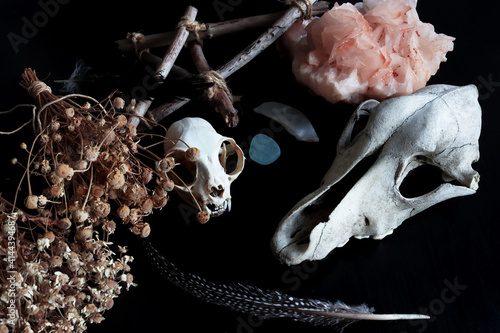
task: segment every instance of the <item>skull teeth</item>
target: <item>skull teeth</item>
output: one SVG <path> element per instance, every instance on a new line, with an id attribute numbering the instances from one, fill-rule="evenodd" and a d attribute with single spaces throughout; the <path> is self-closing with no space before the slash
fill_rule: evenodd
<path id="1" fill-rule="evenodd" d="M 227 210 L 228 206 L 228 202 L 226 200 L 223 204 L 219 205 L 211 204 L 209 204 L 204 208 L 210 213 L 211 217 L 217 217 L 221 215 Z"/>

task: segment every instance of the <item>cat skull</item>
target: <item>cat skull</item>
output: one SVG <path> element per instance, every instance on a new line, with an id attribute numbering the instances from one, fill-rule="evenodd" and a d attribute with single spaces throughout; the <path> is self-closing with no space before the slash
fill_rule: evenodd
<path id="1" fill-rule="evenodd" d="M 181 197 L 185 201 L 197 210 L 199 204 L 202 210 L 209 212 L 212 217 L 218 216 L 231 209 L 230 185 L 239 176 L 243 169 L 245 160 L 243 152 L 234 139 L 219 135 L 209 122 L 201 118 L 184 118 L 170 125 L 166 135 L 170 139 L 165 142 L 164 149 L 166 154 L 173 157 L 177 165 L 174 170 L 179 177 L 172 175 L 171 177 L 175 184 L 175 190 Z M 188 161 L 185 157 L 185 152 L 190 147 L 196 147 L 200 152 L 199 158 L 195 161 Z"/>

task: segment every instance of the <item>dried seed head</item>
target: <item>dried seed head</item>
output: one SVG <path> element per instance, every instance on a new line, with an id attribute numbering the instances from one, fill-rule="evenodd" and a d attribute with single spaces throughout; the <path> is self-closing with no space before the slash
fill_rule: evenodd
<path id="1" fill-rule="evenodd" d="M 103 229 L 110 234 L 113 234 L 115 232 L 116 228 L 116 223 L 113 221 L 106 221 L 103 226 Z"/>
<path id="2" fill-rule="evenodd" d="M 159 209 L 163 208 L 167 203 L 168 202 L 168 198 L 166 197 L 162 197 L 155 194 L 155 195 L 152 196 L 152 198 L 154 202 L 154 208 Z"/>
<path id="3" fill-rule="evenodd" d="M 143 184 L 145 184 L 149 183 L 152 179 L 153 175 L 153 171 L 149 168 L 146 168 L 142 170 L 141 175 L 141 180 Z"/>
<path id="4" fill-rule="evenodd" d="M 106 310 L 110 310 L 114 305 L 114 301 L 113 300 L 111 297 L 107 297 L 104 301 L 102 305 L 103 305 L 103 306 Z"/>
<path id="5" fill-rule="evenodd" d="M 127 132 L 126 130 L 127 136 L 128 134 L 131 138 L 135 138 L 137 135 L 137 129 L 133 124 L 129 124 L 127 127 Z"/>
<path id="6" fill-rule="evenodd" d="M 168 192 L 172 191 L 175 187 L 175 184 L 173 180 L 170 179 L 166 179 L 161 182 L 161 184 L 162 188 L 166 191 Z"/>
<path id="7" fill-rule="evenodd" d="M 120 163 L 119 167 L 118 167 L 121 172 L 125 174 L 129 172 L 130 172 L 130 168 L 131 168 L 129 163 L 127 162 L 125 162 L 121 164 Z"/>
<path id="8" fill-rule="evenodd" d="M 44 238 L 48 239 L 51 244 L 55 239 L 55 235 L 52 231 L 48 231 L 44 234 L 43 238 Z"/>
<path id="9" fill-rule="evenodd" d="M 125 176 L 120 170 L 116 169 L 109 174 L 108 174 L 107 178 L 107 182 L 108 184 L 111 189 L 120 189 L 124 186 L 125 182 Z"/>
<path id="10" fill-rule="evenodd" d="M 161 160 L 156 162 L 156 168 L 158 172 L 168 172 L 172 170 L 175 166 L 175 159 L 169 155 Z"/>
<path id="11" fill-rule="evenodd" d="M 145 223 L 142 229 L 140 235 L 142 236 L 140 237 L 146 238 L 150 235 L 151 229 L 150 225 L 147 223 Z"/>
<path id="12" fill-rule="evenodd" d="M 128 284 L 132 284 L 133 282 L 133 275 L 129 273 L 125 274 L 122 274 L 121 277 L 121 281 L 126 282 Z"/>
<path id="13" fill-rule="evenodd" d="M 95 216 L 100 217 L 105 217 L 110 214 L 111 208 L 111 207 L 109 203 L 100 201 L 95 201 L 92 212 Z"/>
<path id="14" fill-rule="evenodd" d="M 126 205 L 121 205 L 117 210 L 117 215 L 121 218 L 123 219 L 129 216 L 130 212 L 130 208 Z"/>
<path id="15" fill-rule="evenodd" d="M 62 229 L 66 230 L 70 228 L 72 223 L 71 223 L 70 219 L 66 218 L 62 218 L 64 219 L 60 219 L 57 223 L 57 226 Z"/>
<path id="16" fill-rule="evenodd" d="M 106 146 L 112 144 L 116 137 L 116 136 L 115 132 L 111 129 L 108 129 L 104 131 L 102 135 L 102 144 Z"/>
<path id="17" fill-rule="evenodd" d="M 84 160 L 79 160 L 73 164 L 73 169 L 76 170 L 86 170 L 88 166 L 88 161 Z"/>
<path id="18" fill-rule="evenodd" d="M 113 99 L 113 106 L 117 109 L 123 109 L 125 107 L 125 103 L 124 99 L 120 97 L 117 97 Z"/>
<path id="19" fill-rule="evenodd" d="M 142 186 L 136 183 L 132 184 L 127 184 L 124 188 L 122 195 L 123 199 L 133 201 L 139 201 L 143 199 L 147 194 L 146 189 Z"/>
<path id="20" fill-rule="evenodd" d="M 93 185 L 91 191 L 91 195 L 95 198 L 99 198 L 103 196 L 105 192 L 105 190 L 104 186 L 100 185 Z"/>
<path id="21" fill-rule="evenodd" d="M 47 203 L 47 199 L 44 195 L 40 195 L 39 197 L 38 195 L 38 207 L 45 207 L 45 206 Z"/>
<path id="22" fill-rule="evenodd" d="M 63 262 L 62 257 L 58 256 L 59 255 L 55 255 L 51 257 L 50 257 L 49 261 L 50 267 L 61 267 Z"/>
<path id="23" fill-rule="evenodd" d="M 199 223 L 204 224 L 208 222 L 210 218 L 210 214 L 206 211 L 202 211 L 197 214 L 196 218 Z"/>
<path id="24" fill-rule="evenodd" d="M 60 177 L 57 176 L 55 172 L 51 172 L 49 176 L 49 179 L 52 184 L 60 184 L 62 183 L 64 179 Z"/>
<path id="25" fill-rule="evenodd" d="M 187 149 L 185 153 L 185 157 L 187 161 L 194 162 L 198 160 L 200 156 L 200 151 L 199 149 L 195 147 L 190 147 L 192 148 Z"/>
<path id="26" fill-rule="evenodd" d="M 141 208 L 144 214 L 150 214 L 153 209 L 154 203 L 152 199 L 150 198 L 148 198 L 142 202 Z"/>
<path id="27" fill-rule="evenodd" d="M 84 149 L 84 156 L 85 160 L 92 162 L 96 161 L 98 159 L 99 155 L 99 147 L 97 146 L 93 146 L 95 147 L 88 147 Z"/>
<path id="28" fill-rule="evenodd" d="M 86 186 L 82 185 L 81 185 L 79 186 L 78 186 L 76 190 L 76 194 L 79 196 L 86 196 L 87 192 L 88 192 L 88 188 Z M 79 207 L 74 208 L 76 209 Z"/>
<path id="29" fill-rule="evenodd" d="M 24 150 L 28 149 L 27 148 L 27 144 L 23 142 L 20 144 L 20 148 Z"/>
<path id="30" fill-rule="evenodd" d="M 76 233 L 75 235 L 75 239 L 80 242 L 85 242 L 91 239 L 93 231 L 91 226 L 87 226 L 89 227 L 82 227 L 78 228 Z"/>
<path id="31" fill-rule="evenodd" d="M 51 168 L 50 164 L 48 160 L 43 160 L 41 163 L 41 170 L 42 174 L 47 174 L 51 172 Z"/>
<path id="32" fill-rule="evenodd" d="M 62 242 L 57 243 L 55 247 L 54 248 L 55 253 L 59 255 L 64 254 L 70 251 L 69 245 L 64 242 L 60 241 Z"/>
<path id="33" fill-rule="evenodd" d="M 169 194 L 168 193 L 162 186 L 158 186 L 155 188 L 154 195 L 155 195 L 159 197 L 165 197 Z"/>
<path id="34" fill-rule="evenodd" d="M 38 196 L 34 195 L 30 195 L 25 198 L 24 203 L 25 207 L 29 209 L 34 209 L 38 208 Z"/>
<path id="35" fill-rule="evenodd" d="M 73 175 L 74 172 L 72 168 L 67 164 L 62 164 L 58 165 L 55 171 L 56 176 L 60 177 L 61 178 L 66 178 L 70 179 Z"/>
<path id="36" fill-rule="evenodd" d="M 74 211 L 72 215 L 73 215 L 73 220 L 77 223 L 81 223 L 87 220 L 89 216 L 89 214 L 83 209 L 78 209 Z"/>
<path id="37" fill-rule="evenodd" d="M 56 142 L 61 142 L 62 140 L 62 135 L 58 133 L 55 133 L 53 136 L 53 141 Z"/>
<path id="38" fill-rule="evenodd" d="M 60 127 L 60 123 L 57 121 L 53 121 L 51 124 L 51 128 L 54 132 L 55 131 L 59 130 Z"/>
<path id="39" fill-rule="evenodd" d="M 119 115 L 115 118 L 117 125 L 116 129 L 119 129 L 117 130 L 124 128 L 127 124 L 127 118 L 123 115 Z"/>
<path id="40" fill-rule="evenodd" d="M 40 136 L 40 140 L 42 144 L 44 144 L 48 143 L 50 138 L 49 137 L 47 134 L 43 134 Z"/>
<path id="41" fill-rule="evenodd" d="M 70 119 L 74 117 L 75 113 L 74 109 L 72 108 L 66 108 L 65 110 L 65 114 L 68 119 Z"/>
<path id="42" fill-rule="evenodd" d="M 50 198 L 59 198 L 63 196 L 64 194 L 63 188 L 60 185 L 56 184 L 50 187 L 46 193 Z"/>
<path id="43" fill-rule="evenodd" d="M 98 312 L 94 312 L 96 313 L 92 313 L 89 318 L 90 323 L 95 323 L 99 324 L 100 323 L 104 320 L 104 317 Z"/>
<path id="44" fill-rule="evenodd" d="M 84 313 L 86 315 L 90 315 L 97 312 L 97 306 L 91 303 L 89 304 L 88 304 L 83 308 L 82 313 Z"/>

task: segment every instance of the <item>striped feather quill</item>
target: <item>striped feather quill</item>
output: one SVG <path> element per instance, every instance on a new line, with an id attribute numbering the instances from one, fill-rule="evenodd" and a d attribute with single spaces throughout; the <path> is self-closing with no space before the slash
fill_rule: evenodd
<path id="1" fill-rule="evenodd" d="M 334 326 L 342 329 L 353 322 L 361 320 L 408 320 L 429 319 L 429 316 L 412 314 L 374 314 L 372 309 L 365 305 L 355 306 L 349 306 L 339 301 L 333 303 L 328 301 L 294 297 L 276 290 L 264 290 L 252 285 L 239 283 L 223 284 L 214 283 L 194 274 L 183 272 L 154 248 L 149 240 L 145 239 L 144 242 L 149 256 L 153 264 L 160 272 L 163 277 L 186 292 L 205 302 L 229 308 L 234 311 L 255 315 L 262 319 L 279 318 L 290 318 L 294 320 L 317 326 Z"/>

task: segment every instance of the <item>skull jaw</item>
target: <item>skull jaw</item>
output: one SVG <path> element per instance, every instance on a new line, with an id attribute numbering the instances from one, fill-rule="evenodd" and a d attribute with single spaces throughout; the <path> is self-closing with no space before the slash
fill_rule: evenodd
<path id="1" fill-rule="evenodd" d="M 227 211 L 229 212 L 231 209 L 231 197 L 227 196 L 214 198 L 207 195 L 200 194 L 200 192 L 195 193 L 191 192 L 186 188 L 176 185 L 175 188 L 176 193 L 187 203 L 192 207 L 196 209 L 201 208 L 202 211 L 207 211 L 211 217 L 219 217 Z"/>
<path id="2" fill-rule="evenodd" d="M 332 187 L 335 183 L 324 185 L 298 202 L 282 220 L 272 239 L 271 246 L 273 252 L 281 262 L 291 265 L 295 265 L 307 260 L 322 260 L 333 250 L 344 245 L 353 237 L 360 239 L 365 238 L 381 239 L 390 234 L 405 220 L 433 205 L 448 199 L 455 197 L 474 194 L 476 189 L 444 183 L 431 192 L 415 198 L 406 198 L 401 195 L 398 188 L 399 184 L 395 183 L 394 178 L 398 165 L 394 164 L 392 168 L 378 160 L 370 169 L 355 185 L 336 207 L 327 200 L 329 191 L 333 191 Z"/>

